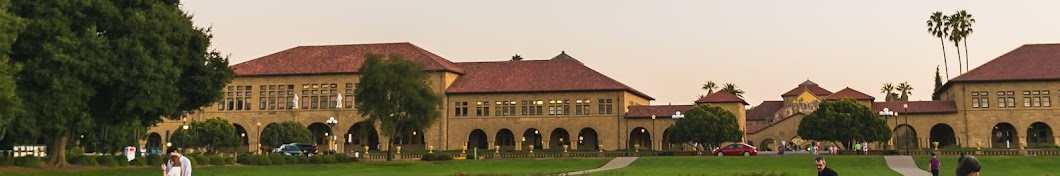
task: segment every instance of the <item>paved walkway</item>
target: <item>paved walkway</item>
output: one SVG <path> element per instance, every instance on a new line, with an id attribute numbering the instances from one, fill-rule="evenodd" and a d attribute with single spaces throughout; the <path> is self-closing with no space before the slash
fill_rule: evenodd
<path id="1" fill-rule="evenodd" d="M 609 170 L 621 168 L 625 167 L 629 165 L 637 159 L 639 157 L 616 157 L 603 166 L 599 168 L 579 171 L 569 172 L 562 175 L 578 175 L 596 172 Z"/>
<path id="2" fill-rule="evenodd" d="M 898 155 L 894 156 L 884 156 L 887 163 L 888 167 L 897 172 L 905 176 L 932 176 L 929 172 L 922 170 L 917 167 L 916 163 L 911 156 Z"/>

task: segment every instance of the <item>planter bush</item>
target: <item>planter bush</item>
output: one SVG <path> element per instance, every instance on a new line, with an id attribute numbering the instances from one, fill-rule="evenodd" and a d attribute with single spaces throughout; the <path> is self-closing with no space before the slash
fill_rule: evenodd
<path id="1" fill-rule="evenodd" d="M 259 156 L 257 155 L 243 154 L 238 157 L 237 163 L 244 165 L 257 165 L 259 164 L 258 161 Z"/>
<path id="2" fill-rule="evenodd" d="M 196 155 L 195 159 L 199 164 L 197 165 L 209 165 L 213 163 L 209 160 L 212 158 L 206 156 L 198 155 Z M 193 165 L 194 167 L 194 164 Z"/>
<path id="3" fill-rule="evenodd" d="M 71 164 L 85 166 L 97 166 L 98 164 L 97 160 L 90 156 L 79 155 L 81 156 L 71 156 L 68 160 Z"/>
<path id="4" fill-rule="evenodd" d="M 270 160 L 271 160 L 273 165 L 282 165 L 287 164 L 286 160 L 284 157 L 284 155 L 274 153 L 269 155 L 268 156 Z"/>
<path id="5" fill-rule="evenodd" d="M 131 163 L 125 155 L 113 155 L 112 158 L 116 161 L 117 165 L 118 166 L 125 167 L 129 165 Z"/>
<path id="6" fill-rule="evenodd" d="M 97 160 L 98 164 L 102 166 L 113 167 L 117 167 L 118 165 L 117 161 L 111 156 L 99 156 L 95 158 Z"/>
<path id="7" fill-rule="evenodd" d="M 299 164 L 309 164 L 309 157 L 301 156 L 297 157 L 296 157 L 298 165 Z"/>
<path id="8" fill-rule="evenodd" d="M 303 157 L 301 156 L 295 156 L 289 155 L 285 155 L 283 156 L 286 164 L 299 164 L 298 161 L 297 157 Z"/>
<path id="9" fill-rule="evenodd" d="M 142 157 L 138 157 L 128 163 L 131 165 L 136 166 L 146 166 L 148 164 L 146 160 L 147 160 L 146 158 Z"/>
<path id="10" fill-rule="evenodd" d="M 223 157 L 218 155 L 214 155 L 209 157 L 210 163 L 213 165 L 221 166 L 226 165 L 226 159 Z"/>
<path id="11" fill-rule="evenodd" d="M 267 155 L 257 155 L 258 163 L 260 165 L 273 165 L 272 160 L 271 162 L 271 157 L 270 157 Z"/>
<path id="12" fill-rule="evenodd" d="M 15 161 L 15 158 L 11 157 L 0 157 L 0 167 L 9 166 L 13 166 Z"/>
<path id="13" fill-rule="evenodd" d="M 447 154 L 442 154 L 435 153 L 431 154 L 424 154 L 421 160 L 426 161 L 438 161 L 453 160 L 453 158 L 452 156 Z"/>
<path id="14" fill-rule="evenodd" d="M 230 165 L 232 165 L 236 163 L 236 158 L 234 157 L 225 157 L 224 160 L 225 160 L 225 164 Z"/>
<path id="15" fill-rule="evenodd" d="M 321 157 L 317 156 L 311 156 L 313 157 L 309 157 L 308 160 L 310 164 L 318 164 L 323 163 L 323 161 Z"/>
<path id="16" fill-rule="evenodd" d="M 147 155 L 149 156 L 145 157 L 147 165 L 152 166 L 159 166 L 163 164 L 164 162 L 162 156 L 158 155 Z"/>
<path id="17" fill-rule="evenodd" d="M 15 158 L 14 165 L 22 167 L 39 167 L 43 165 L 44 164 L 41 158 L 36 157 L 32 156 L 26 156 L 22 157 Z"/>

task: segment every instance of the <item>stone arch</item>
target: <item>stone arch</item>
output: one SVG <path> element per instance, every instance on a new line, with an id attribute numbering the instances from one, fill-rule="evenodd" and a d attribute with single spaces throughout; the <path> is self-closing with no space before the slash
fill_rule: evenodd
<path id="1" fill-rule="evenodd" d="M 551 131 L 549 142 L 550 148 L 551 149 L 558 149 L 562 150 L 563 149 L 563 145 L 570 145 L 570 139 L 569 134 L 566 129 L 561 128 L 557 128 Z"/>
<path id="2" fill-rule="evenodd" d="M 153 132 L 148 135 L 146 146 L 146 152 L 149 154 L 160 154 L 164 151 L 162 151 L 163 147 L 162 138 L 160 134 L 156 132 Z"/>
<path id="3" fill-rule="evenodd" d="M 1041 122 L 1035 122 L 1030 125 L 1027 130 L 1027 145 L 1031 146 L 1054 145 L 1054 141 L 1053 132 L 1051 128 L 1048 124 Z"/>
<path id="4" fill-rule="evenodd" d="M 422 130 L 418 129 L 410 133 L 402 134 L 395 138 L 394 145 L 401 146 L 401 150 L 404 151 L 417 150 L 421 150 L 426 148 L 426 142 L 424 139 L 425 135 Z"/>
<path id="5" fill-rule="evenodd" d="M 233 126 L 235 130 L 238 140 L 237 144 L 234 149 L 236 151 L 249 151 L 249 138 L 251 134 L 248 134 L 245 128 L 241 125 L 237 123 L 232 123 Z"/>
<path id="6" fill-rule="evenodd" d="M 957 143 L 955 135 L 953 128 L 949 125 L 944 123 L 938 123 L 932 127 L 930 131 L 929 142 L 938 142 L 938 146 L 935 146 L 940 148 L 950 146 L 958 144 Z"/>
<path id="7" fill-rule="evenodd" d="M 276 136 L 268 136 L 261 134 L 261 133 L 265 131 L 270 131 L 267 129 L 273 128 L 277 128 L 277 124 L 279 123 L 270 123 L 266 125 L 265 125 L 259 133 L 258 138 L 259 136 L 259 146 L 263 152 L 270 152 L 274 148 L 280 147 L 278 146 L 267 146 L 267 144 L 263 144 L 263 141 L 267 141 L 266 138 L 274 137 Z"/>
<path id="8" fill-rule="evenodd" d="M 895 142 L 895 146 L 899 147 L 899 150 L 915 149 L 919 149 L 919 141 L 916 130 L 911 126 L 907 124 L 902 124 L 895 128 L 892 134 L 893 139 Z"/>
<path id="9" fill-rule="evenodd" d="M 540 131 L 535 128 L 530 128 L 526 130 L 525 130 L 523 134 L 521 139 L 523 147 L 527 147 L 532 144 L 534 149 L 541 149 L 543 148 L 542 143 L 542 136 L 540 133 Z"/>
<path id="10" fill-rule="evenodd" d="M 642 149 L 653 149 L 652 146 L 651 132 L 645 128 L 641 127 L 637 127 L 629 132 L 630 139 L 628 148 L 632 149 L 638 146 Z"/>
<path id="11" fill-rule="evenodd" d="M 767 138 L 763 140 L 762 140 L 759 146 L 756 147 L 760 150 L 758 151 L 774 151 L 776 141 L 772 138 Z"/>
<path id="12" fill-rule="evenodd" d="M 672 149 L 674 144 L 671 143 L 670 136 L 670 129 L 669 127 L 665 129 L 664 130 L 661 137 L 661 150 L 670 150 Z"/>
<path id="13" fill-rule="evenodd" d="M 330 127 L 323 123 L 316 122 L 311 124 L 306 128 L 311 132 L 312 142 L 321 150 L 317 150 L 320 152 L 332 150 L 330 143 L 331 138 L 334 134 Z"/>
<path id="14" fill-rule="evenodd" d="M 991 137 L 990 136 L 991 142 L 993 148 L 1007 148 L 1018 147 L 1018 135 L 1016 129 L 1012 124 L 1006 122 L 1002 122 L 997 124 L 992 128 Z"/>
<path id="15" fill-rule="evenodd" d="M 380 145 L 379 136 L 372 122 L 367 121 L 363 121 L 354 124 L 350 127 L 345 135 L 345 149 L 351 151 L 359 151 L 364 152 L 364 147 L 368 147 L 369 150 L 380 150 Z"/>
<path id="16" fill-rule="evenodd" d="M 477 147 L 479 149 L 487 149 L 492 148 L 489 146 L 487 134 L 482 130 L 480 129 L 475 129 L 473 130 L 472 130 L 468 137 L 466 145 L 467 146 L 469 150 Z"/>
<path id="17" fill-rule="evenodd" d="M 590 127 L 586 127 L 586 128 L 581 129 L 578 134 L 578 144 L 577 148 L 580 149 L 586 149 L 599 150 L 599 138 L 597 133 L 594 129 Z"/>
<path id="18" fill-rule="evenodd" d="M 498 131 L 495 136 L 495 145 L 499 146 L 503 149 L 508 150 L 514 149 L 515 143 L 515 139 L 514 134 L 511 130 L 504 128 L 505 129 L 498 130 Z"/>

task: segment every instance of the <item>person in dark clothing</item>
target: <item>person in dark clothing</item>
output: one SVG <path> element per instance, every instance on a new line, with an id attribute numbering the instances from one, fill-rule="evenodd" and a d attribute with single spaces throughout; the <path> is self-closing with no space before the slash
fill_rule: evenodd
<path id="1" fill-rule="evenodd" d="M 818 176 L 838 176 L 838 173 L 831 169 L 826 166 L 826 162 L 824 158 L 819 156 L 815 160 L 816 164 L 816 168 L 818 172 Z"/>
<path id="2" fill-rule="evenodd" d="M 959 176 L 978 176 L 980 171 L 981 171 L 981 165 L 977 159 L 975 157 L 971 156 L 966 156 L 962 161 L 956 168 L 956 175 Z"/>
<path id="3" fill-rule="evenodd" d="M 940 161 L 937 158 L 935 153 L 933 151 L 931 154 L 932 158 L 929 161 L 930 170 L 933 176 L 939 176 L 940 165 Z"/>
<path id="4" fill-rule="evenodd" d="M 958 157 L 958 162 L 956 163 L 960 164 L 965 158 L 965 153 L 963 152 L 961 152 L 959 158 Z"/>

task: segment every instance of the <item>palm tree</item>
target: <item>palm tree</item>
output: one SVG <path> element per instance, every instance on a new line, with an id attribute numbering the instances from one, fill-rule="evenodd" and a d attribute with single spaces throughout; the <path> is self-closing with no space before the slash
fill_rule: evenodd
<path id="1" fill-rule="evenodd" d="M 914 89 L 907 83 L 909 82 L 902 82 L 904 83 L 900 83 L 896 88 L 896 90 L 900 92 L 900 99 L 903 101 L 908 101 L 908 96 L 912 94 L 912 92 L 910 92 Z"/>
<path id="2" fill-rule="evenodd" d="M 958 73 L 962 73 L 962 63 L 959 61 L 961 57 L 960 47 L 960 43 L 963 39 L 960 33 L 959 28 L 961 25 L 961 17 L 957 16 L 959 14 L 953 14 L 945 18 L 945 25 L 948 26 L 949 32 L 950 30 L 948 39 L 953 42 L 956 48 L 957 53 L 958 57 Z"/>
<path id="3" fill-rule="evenodd" d="M 890 95 L 894 94 L 892 93 L 895 89 L 895 88 L 892 83 L 885 83 L 881 89 L 881 93 L 885 93 L 885 101 L 894 101 L 894 98 Z"/>
<path id="4" fill-rule="evenodd" d="M 970 70 L 969 55 L 968 51 L 967 38 L 974 30 L 970 27 L 975 21 L 971 14 L 968 14 L 965 10 L 961 10 L 954 15 L 960 18 L 961 25 L 959 25 L 958 30 L 961 38 L 964 43 L 965 51 L 964 53 L 965 59 L 966 72 Z"/>
<path id="5" fill-rule="evenodd" d="M 735 84 L 731 83 L 726 83 L 720 91 L 723 91 L 737 96 L 738 97 L 743 98 L 743 93 L 745 93 L 744 91 L 738 88 Z"/>
<path id="6" fill-rule="evenodd" d="M 708 91 L 708 95 L 712 93 L 716 89 L 718 89 L 718 87 L 715 82 L 711 81 L 706 82 L 708 83 L 703 84 L 702 90 L 703 89 Z"/>
<path id="7" fill-rule="evenodd" d="M 946 75 L 948 80 L 950 77 L 948 73 L 948 61 L 946 57 L 944 40 L 948 35 L 949 27 L 944 24 L 944 15 L 939 11 L 932 13 L 927 22 L 929 34 L 940 39 L 940 45 L 941 43 L 944 59 L 944 63 L 947 67 L 945 67 L 947 72 Z"/>

